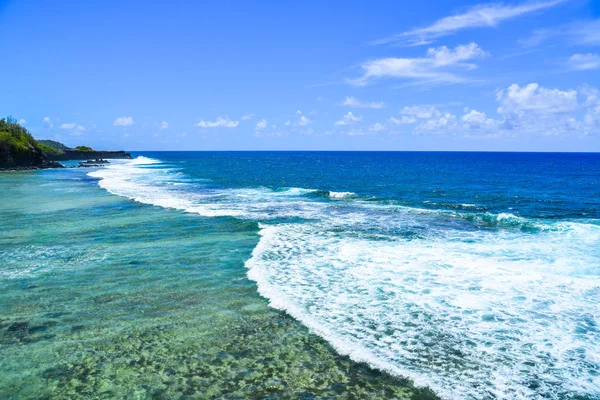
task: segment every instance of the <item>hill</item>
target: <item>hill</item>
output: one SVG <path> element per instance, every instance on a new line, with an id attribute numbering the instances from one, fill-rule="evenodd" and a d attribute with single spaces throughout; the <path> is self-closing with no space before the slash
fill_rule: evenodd
<path id="1" fill-rule="evenodd" d="M 129 153 L 122 151 L 97 151 L 87 146 L 79 146 L 73 149 L 59 142 L 51 140 L 35 140 L 31 134 L 13 118 L 0 119 L 0 169 L 33 169 L 63 167 L 58 161 L 116 158 L 132 158 Z"/>
<path id="2" fill-rule="evenodd" d="M 38 144 L 44 145 L 52 148 L 58 150 L 69 150 L 72 149 L 63 144 L 59 142 L 53 140 L 49 140 L 47 139 L 45 140 L 37 140 Z"/>
<path id="3" fill-rule="evenodd" d="M 31 167 L 35 167 L 39 168 L 45 165 L 46 159 L 44 151 L 30 133 L 11 118 L 0 119 L 0 168 Z"/>

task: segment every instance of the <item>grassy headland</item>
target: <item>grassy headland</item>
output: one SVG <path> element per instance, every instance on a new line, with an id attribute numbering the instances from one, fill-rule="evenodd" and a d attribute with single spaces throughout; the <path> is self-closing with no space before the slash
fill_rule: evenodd
<path id="1" fill-rule="evenodd" d="M 14 119 L 7 118 L 5 119 L 0 119 L 0 168 L 31 167 L 42 167 L 46 161 L 45 148 L 49 151 L 54 151 L 54 149 L 50 150 L 51 148 L 45 145 L 40 145 L 26 129 L 17 123 Z"/>
<path id="2" fill-rule="evenodd" d="M 74 148 L 70 148 L 59 142 L 51 140 L 36 140 L 27 129 L 19 124 L 15 119 L 9 117 L 4 119 L 0 119 L 0 169 L 32 169 L 62 167 L 57 161 L 105 158 L 131 158 L 130 154 L 123 151 L 112 152 L 106 151 L 97 151 L 88 146 L 79 146 Z"/>

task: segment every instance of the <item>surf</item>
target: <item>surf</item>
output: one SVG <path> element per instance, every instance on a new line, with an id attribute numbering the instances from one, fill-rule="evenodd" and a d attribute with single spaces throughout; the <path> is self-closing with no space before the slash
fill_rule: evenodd
<path id="1" fill-rule="evenodd" d="M 599 270 L 600 227 L 596 220 L 554 221 L 526 218 L 508 212 L 502 213 L 410 207 L 388 201 L 369 201 L 355 193 L 306 188 L 216 188 L 199 181 L 192 181 L 179 169 L 152 159 L 137 159 L 130 163 L 116 164 L 90 173 L 104 190 L 142 203 L 212 217 L 232 217 L 259 222 L 260 240 L 246 264 L 249 278 L 257 283 L 258 292 L 269 300 L 272 307 L 285 311 L 332 344 L 338 352 L 382 370 L 412 379 L 416 384 L 429 386 L 444 398 L 505 399 L 562 398 L 574 394 L 600 396 L 600 333 L 597 327 L 600 291 L 597 281 Z"/>

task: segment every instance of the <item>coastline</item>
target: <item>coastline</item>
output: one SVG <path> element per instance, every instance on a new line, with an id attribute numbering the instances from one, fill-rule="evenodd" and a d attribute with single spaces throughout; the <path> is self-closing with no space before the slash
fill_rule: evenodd
<path id="1" fill-rule="evenodd" d="M 56 161 L 46 161 L 43 165 L 37 166 L 17 166 L 5 168 L 0 168 L 0 172 L 12 172 L 27 171 L 31 171 L 49 169 L 56 169 L 64 168 L 66 167 Z"/>
<path id="2" fill-rule="evenodd" d="M 247 278 L 244 262 L 250 258 L 258 240 L 255 223 L 230 219 L 198 218 L 194 215 L 137 203 L 108 193 L 97 186 L 97 179 L 89 179 L 87 170 L 65 169 L 46 174 L 0 175 L 7 189 L 0 194 L 0 221 L 7 234 L 0 238 L 6 260 L 0 275 L 0 356 L 0 393 L 9 398 L 51 397 L 70 398 L 101 396 L 116 398 L 153 397 L 166 398 L 337 398 L 352 394 L 357 398 L 438 399 L 428 388 L 415 388 L 409 380 L 382 372 L 338 354 L 332 346 L 286 313 L 269 307 L 268 300 L 258 294 L 255 283 Z M 20 182 L 19 191 L 13 191 L 11 182 Z M 23 226 L 34 235 L 22 236 Z"/>
<path id="3" fill-rule="evenodd" d="M 18 165 L 7 167 L 0 167 L 0 172 L 7 172 L 30 171 L 50 169 L 68 168 L 58 161 L 90 160 L 107 159 L 132 159 L 131 153 L 124 151 L 84 151 L 66 150 L 63 154 L 57 155 L 47 155 L 40 165 Z"/>

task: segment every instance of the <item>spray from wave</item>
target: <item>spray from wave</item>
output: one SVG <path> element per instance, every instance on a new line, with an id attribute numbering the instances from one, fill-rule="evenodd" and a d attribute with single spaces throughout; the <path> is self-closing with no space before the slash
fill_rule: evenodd
<path id="1" fill-rule="evenodd" d="M 228 216 L 259 221 L 261 239 L 246 264 L 249 278 L 257 282 L 259 293 L 269 299 L 272 306 L 287 312 L 334 345 L 339 352 L 389 372 L 411 378 L 419 385 L 428 385 L 445 398 L 496 399 L 562 399 L 576 396 L 600 397 L 600 287 L 598 283 L 600 226 L 595 223 L 573 222 L 543 222 L 513 215 L 411 208 L 362 200 L 357 194 L 298 188 L 213 189 L 198 182 L 188 182 L 182 172 L 152 159 L 139 158 L 129 163 L 112 165 L 89 174 L 100 179 L 98 185 L 112 193 L 144 203 L 209 216 Z"/>

